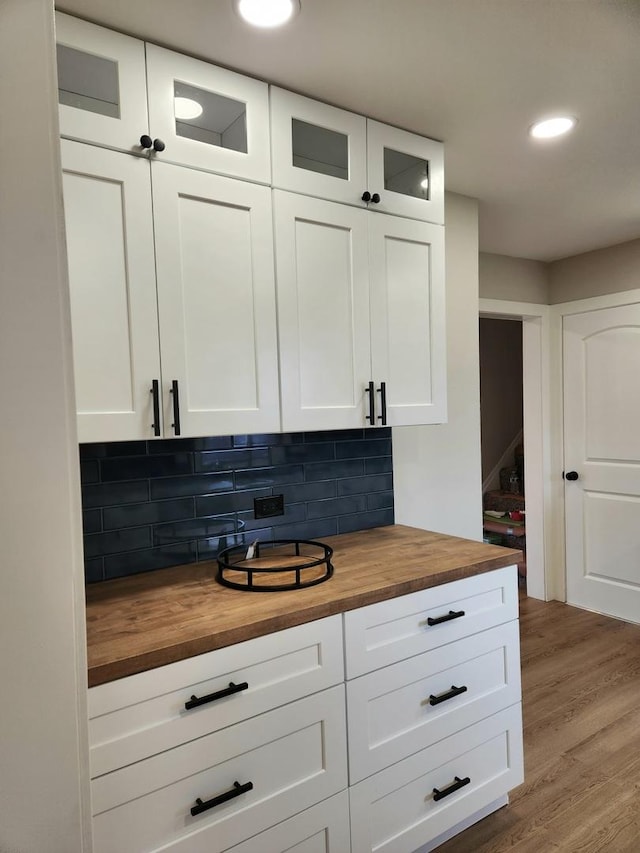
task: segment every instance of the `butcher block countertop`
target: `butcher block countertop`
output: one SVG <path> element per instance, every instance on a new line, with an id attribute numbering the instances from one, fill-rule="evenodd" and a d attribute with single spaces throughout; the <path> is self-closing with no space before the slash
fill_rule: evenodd
<path id="1" fill-rule="evenodd" d="M 327 616 L 514 564 L 522 556 L 519 551 L 398 525 L 327 537 L 321 540 L 333 548 L 334 576 L 325 582 L 305 589 L 274 592 L 249 592 L 222 587 L 216 580 L 217 562 L 209 561 L 155 571 L 92 585 L 87 588 L 87 626 L 89 687 Z"/>

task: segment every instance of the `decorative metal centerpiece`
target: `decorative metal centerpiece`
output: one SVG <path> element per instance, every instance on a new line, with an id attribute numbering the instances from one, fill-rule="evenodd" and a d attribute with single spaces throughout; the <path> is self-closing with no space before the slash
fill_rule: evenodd
<path id="1" fill-rule="evenodd" d="M 259 592 L 282 591 L 300 589 L 316 585 L 329 579 L 333 573 L 333 566 L 331 560 L 333 549 L 323 543 L 311 540 L 276 540 L 268 542 L 255 542 L 247 549 L 246 545 L 230 547 L 220 552 L 217 557 L 218 569 L 216 578 L 220 584 L 235 589 Z"/>

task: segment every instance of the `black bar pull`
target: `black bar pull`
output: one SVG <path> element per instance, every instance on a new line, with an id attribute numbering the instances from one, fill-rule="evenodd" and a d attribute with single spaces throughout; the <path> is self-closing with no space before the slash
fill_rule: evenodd
<path id="1" fill-rule="evenodd" d="M 383 426 L 386 426 L 387 422 L 387 414 L 386 391 L 386 382 L 381 382 L 380 388 L 378 388 L 376 392 L 380 394 L 382 414 L 377 417 L 381 421 Z"/>
<path id="2" fill-rule="evenodd" d="M 152 382 L 152 387 L 149 392 L 153 395 L 153 421 L 152 426 L 155 436 L 160 436 L 160 419 L 159 396 L 159 381 L 154 379 Z"/>
<path id="3" fill-rule="evenodd" d="M 200 798 L 196 798 L 196 806 L 191 808 L 191 815 L 195 816 L 205 811 L 237 797 L 253 789 L 253 783 L 249 782 L 242 784 L 236 781 L 233 783 L 234 787 L 228 791 L 205 802 Z"/>
<path id="4" fill-rule="evenodd" d="M 436 695 L 431 694 L 429 698 L 429 703 L 431 706 L 435 706 L 466 692 L 468 688 L 466 686 L 456 687 L 452 685 L 450 690 L 442 694 Z"/>
<path id="5" fill-rule="evenodd" d="M 434 801 L 438 801 L 446 797 L 465 786 L 471 782 L 470 778 L 466 777 L 462 779 L 457 776 L 454 776 L 455 782 L 445 789 L 440 790 L 436 788 L 433 788 L 433 797 Z"/>
<path id="6" fill-rule="evenodd" d="M 189 701 L 185 702 L 185 709 L 188 710 L 203 705 L 248 689 L 248 683 L 244 682 L 237 684 L 230 682 L 228 687 L 210 694 L 200 697 L 193 695 Z"/>
<path id="7" fill-rule="evenodd" d="M 369 414 L 365 416 L 365 420 L 369 421 L 372 426 L 375 424 L 375 386 L 373 381 L 370 381 L 365 391 L 369 396 L 368 404 L 369 406 Z"/>
<path id="8" fill-rule="evenodd" d="M 427 624 L 430 626 L 436 625 L 462 617 L 465 615 L 465 611 L 456 611 L 450 610 L 446 615 L 434 618 L 430 617 L 427 618 Z"/>
<path id="9" fill-rule="evenodd" d="M 181 434 L 180 419 L 179 397 L 178 380 L 173 380 L 170 392 L 172 394 L 173 410 L 174 421 L 172 425 L 174 429 L 174 433 L 177 437 Z"/>

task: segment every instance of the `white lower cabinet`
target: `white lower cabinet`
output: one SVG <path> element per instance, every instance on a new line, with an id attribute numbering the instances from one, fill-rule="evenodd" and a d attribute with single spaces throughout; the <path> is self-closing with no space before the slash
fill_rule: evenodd
<path id="1" fill-rule="evenodd" d="M 508 791 L 523 780 L 516 570 L 514 566 L 319 620 L 92 688 L 89 695 L 94 853 L 354 853 L 424 853 L 505 802 Z"/>

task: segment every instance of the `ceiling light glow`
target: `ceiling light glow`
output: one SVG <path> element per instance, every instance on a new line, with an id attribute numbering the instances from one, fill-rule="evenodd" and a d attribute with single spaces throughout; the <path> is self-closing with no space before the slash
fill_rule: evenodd
<path id="1" fill-rule="evenodd" d="M 531 127 L 529 132 L 532 137 L 538 139 L 548 139 L 557 137 L 567 133 L 574 128 L 576 121 L 575 117 L 567 116 L 560 116 L 537 122 Z"/>
<path id="2" fill-rule="evenodd" d="M 175 118 L 181 120 L 188 120 L 198 118 L 203 112 L 203 108 L 201 104 L 193 99 L 182 97 L 175 97 L 174 102 L 174 106 Z"/>
<path id="3" fill-rule="evenodd" d="M 420 183 L 421 188 L 425 189 L 425 190 L 429 188 L 429 181 L 428 177 L 423 178 Z"/>
<path id="4" fill-rule="evenodd" d="M 238 13 L 245 21 L 256 26 L 266 28 L 276 27 L 282 25 L 291 19 L 300 9 L 300 0 L 234 0 L 234 4 Z"/>

